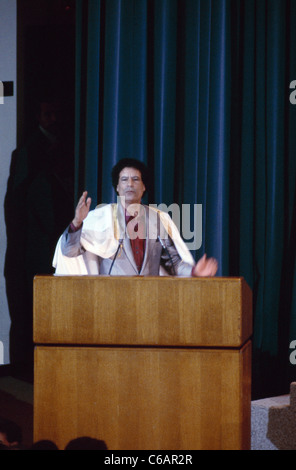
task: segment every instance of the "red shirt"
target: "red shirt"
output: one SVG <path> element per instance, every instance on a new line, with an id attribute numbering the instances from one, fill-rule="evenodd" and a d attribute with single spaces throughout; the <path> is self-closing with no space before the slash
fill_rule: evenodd
<path id="1" fill-rule="evenodd" d="M 138 272 L 140 272 L 142 265 L 144 257 L 145 247 L 145 239 L 143 238 L 135 237 L 131 237 L 130 240 L 131 245 L 135 261 L 137 266 Z M 127 224 L 135 217 L 129 215 L 125 214 L 126 224 Z M 134 228 L 134 232 L 138 232 L 138 223 L 137 223 Z"/>

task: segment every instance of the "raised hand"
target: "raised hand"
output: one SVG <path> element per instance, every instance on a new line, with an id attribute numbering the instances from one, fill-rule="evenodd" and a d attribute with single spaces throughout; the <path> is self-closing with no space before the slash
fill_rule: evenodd
<path id="1" fill-rule="evenodd" d="M 218 268 L 218 263 L 216 259 L 214 258 L 207 258 L 205 253 L 199 261 L 198 261 L 193 270 L 193 275 L 195 276 L 202 277 L 206 277 L 215 276 L 216 273 Z"/>
<path id="2" fill-rule="evenodd" d="M 77 204 L 75 212 L 75 216 L 72 222 L 75 227 L 79 228 L 82 224 L 84 219 L 85 219 L 89 212 L 91 203 L 91 199 L 89 196 L 87 199 L 87 191 L 84 191 L 82 195 Z"/>

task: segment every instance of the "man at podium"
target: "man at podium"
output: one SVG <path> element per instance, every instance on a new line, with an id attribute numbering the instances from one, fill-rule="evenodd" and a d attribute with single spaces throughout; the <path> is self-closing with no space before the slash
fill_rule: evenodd
<path id="1" fill-rule="evenodd" d="M 91 199 L 85 190 L 77 205 L 74 218 L 60 238 L 57 245 L 53 262 L 57 275 L 81 275 L 86 274 L 93 275 L 149 275 L 154 276 L 163 274 L 181 276 L 214 276 L 217 271 L 217 261 L 204 255 L 196 264 L 180 235 L 176 226 L 168 214 L 152 207 L 142 204 L 142 198 L 146 190 L 147 180 L 147 167 L 138 160 L 126 158 L 119 161 L 112 169 L 112 184 L 118 196 L 117 204 L 102 204 L 90 212 Z"/>

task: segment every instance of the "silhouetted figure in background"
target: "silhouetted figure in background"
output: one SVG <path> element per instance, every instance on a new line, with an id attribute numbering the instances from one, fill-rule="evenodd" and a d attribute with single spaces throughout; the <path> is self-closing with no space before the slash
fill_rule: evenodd
<path id="1" fill-rule="evenodd" d="M 64 450 L 108 450 L 108 448 L 105 442 L 105 441 L 85 436 L 86 437 L 81 437 L 71 440 L 66 446 Z"/>
<path id="2" fill-rule="evenodd" d="M 60 234 L 65 228 L 65 220 L 69 220 L 73 212 L 73 183 L 74 161 L 73 140 L 68 130 L 63 128 L 63 122 L 68 121 L 63 118 L 63 109 L 58 101 L 50 98 L 40 100 L 37 116 L 39 125 L 35 132 L 23 147 L 14 151 L 12 155 L 10 171 L 4 205 L 7 236 L 7 247 L 4 272 L 6 280 L 6 290 L 11 321 L 10 336 L 10 362 L 14 368 L 16 375 L 31 372 L 33 364 L 33 340 L 32 336 L 33 310 L 33 279 L 36 274 L 52 274 L 52 260 L 55 246 Z"/>

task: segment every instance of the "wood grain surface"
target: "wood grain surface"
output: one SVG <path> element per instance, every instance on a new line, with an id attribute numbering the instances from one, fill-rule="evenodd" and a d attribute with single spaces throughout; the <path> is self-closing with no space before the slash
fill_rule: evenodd
<path id="1" fill-rule="evenodd" d="M 250 449 L 250 362 L 251 346 L 249 341 L 242 350 L 182 350 L 150 348 L 114 348 L 56 347 L 40 346 L 35 350 L 34 440 L 51 439 L 62 449 L 73 438 L 87 436 L 104 440 L 110 450 L 147 450 L 151 449 L 174 450 L 182 449 L 221 450 Z"/>
<path id="2" fill-rule="evenodd" d="M 215 346 L 238 347 L 246 341 L 252 333 L 252 292 L 243 278 L 207 278 L 137 277 L 55 276 L 37 276 L 34 281 L 34 342 L 39 343 L 100 344 L 199 346 Z"/>

